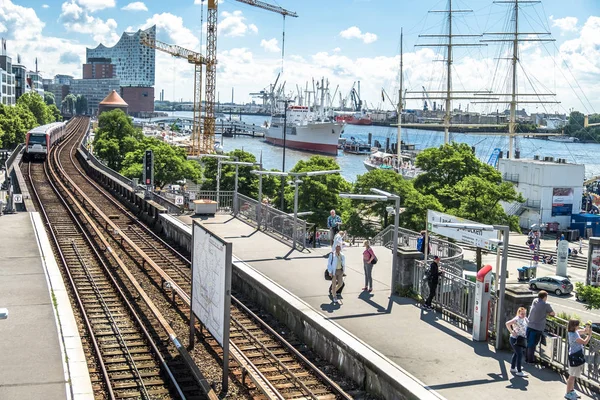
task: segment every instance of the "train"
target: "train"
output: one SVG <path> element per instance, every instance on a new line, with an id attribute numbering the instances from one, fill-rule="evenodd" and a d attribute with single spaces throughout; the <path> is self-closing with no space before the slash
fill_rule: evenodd
<path id="1" fill-rule="evenodd" d="M 66 124 L 62 122 L 55 122 L 34 128 L 29 131 L 26 136 L 24 155 L 24 160 L 34 160 L 38 159 L 45 160 L 52 146 L 63 138 L 66 133 Z"/>

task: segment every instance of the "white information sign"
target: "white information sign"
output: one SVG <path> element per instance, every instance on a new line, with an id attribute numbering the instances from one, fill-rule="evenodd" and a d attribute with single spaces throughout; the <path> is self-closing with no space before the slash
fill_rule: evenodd
<path id="1" fill-rule="evenodd" d="M 453 227 L 436 226 L 435 223 L 451 223 L 480 224 L 472 221 L 436 211 L 428 210 L 427 214 L 428 230 L 439 235 L 454 239 L 460 242 L 472 245 L 478 247 L 490 250 L 497 250 L 497 230 L 490 231 L 479 229 L 465 229 Z"/>
<path id="2" fill-rule="evenodd" d="M 196 198 L 196 192 L 189 192 L 189 200 L 195 200 Z"/>
<path id="3" fill-rule="evenodd" d="M 183 205 L 184 203 L 184 196 L 178 195 L 176 196 L 175 197 L 175 204 L 178 205 Z"/>
<path id="4" fill-rule="evenodd" d="M 192 310 L 195 315 L 222 346 L 229 341 L 229 317 L 232 259 L 231 244 L 213 234 L 199 223 L 194 222 L 193 229 L 192 274 L 193 278 L 192 289 Z"/>
<path id="5" fill-rule="evenodd" d="M 566 277 L 567 275 L 568 260 L 569 250 L 569 244 L 567 240 L 562 240 L 558 242 L 557 254 L 556 267 L 556 275 Z"/>
<path id="6" fill-rule="evenodd" d="M 23 198 L 22 194 L 13 194 L 13 203 L 17 204 L 19 203 L 23 203 Z"/>

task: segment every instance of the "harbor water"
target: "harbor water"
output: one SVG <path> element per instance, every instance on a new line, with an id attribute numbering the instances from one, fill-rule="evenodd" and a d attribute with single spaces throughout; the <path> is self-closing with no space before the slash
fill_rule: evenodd
<path id="1" fill-rule="evenodd" d="M 533 158 L 536 154 L 542 158 L 548 156 L 565 159 L 570 163 L 584 164 L 586 179 L 600 175 L 600 158 L 596 156 L 600 153 L 600 143 L 564 143 L 532 138 L 523 138 L 519 137 L 517 141 L 520 152 L 522 158 Z M 283 149 L 266 143 L 262 138 L 255 138 L 241 136 L 233 138 L 216 138 L 221 141 L 226 152 L 236 149 L 242 149 L 253 154 L 259 159 L 262 153 L 263 164 L 265 169 L 282 169 L 282 161 Z M 470 133 L 451 133 L 451 139 L 457 142 L 468 144 L 475 147 L 477 157 L 486 163 L 494 149 L 499 148 L 506 153 L 508 149 L 508 137 L 504 136 L 481 135 Z M 367 141 L 368 134 L 372 133 L 373 139 L 385 145 L 386 139 L 390 138 L 390 143 L 395 143 L 398 130 L 394 127 L 346 125 L 343 131 L 342 137 L 351 138 Z M 444 132 L 410 129 L 404 128 L 402 132 L 402 139 L 405 143 L 414 144 L 417 150 L 440 146 L 444 140 Z M 335 158 L 342 171 L 342 175 L 346 180 L 354 182 L 357 176 L 366 172 L 363 162 L 366 156 L 345 154 L 340 150 Z M 310 157 L 312 153 L 286 149 L 286 162 L 285 169 L 289 170 L 299 161 Z M 270 116 L 243 115 L 239 117 L 244 122 L 261 126 L 270 120 Z M 192 112 L 173 112 L 169 115 L 191 117 Z"/>

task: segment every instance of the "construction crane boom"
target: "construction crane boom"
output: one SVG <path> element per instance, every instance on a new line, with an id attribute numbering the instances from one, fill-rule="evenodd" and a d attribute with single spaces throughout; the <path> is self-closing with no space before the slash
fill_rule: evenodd
<path id="1" fill-rule="evenodd" d="M 187 152 L 192 155 L 200 155 L 203 151 L 203 144 L 201 140 L 202 135 L 201 130 L 201 99 L 202 77 L 202 65 L 206 64 L 206 59 L 200 53 L 175 45 L 168 44 L 157 40 L 155 37 L 148 36 L 147 34 L 142 34 L 139 41 L 146 46 L 163 52 L 179 58 L 187 59 L 189 63 L 194 64 L 195 68 L 194 81 L 193 125 L 192 126 L 191 147 Z M 212 152 L 213 146 L 204 153 Z"/>
<path id="2" fill-rule="evenodd" d="M 243 3 L 260 8 L 280 14 L 284 16 L 297 17 L 299 16 L 295 12 L 284 9 L 281 7 L 272 5 L 261 1 L 255 0 L 236 0 L 239 2 Z"/>

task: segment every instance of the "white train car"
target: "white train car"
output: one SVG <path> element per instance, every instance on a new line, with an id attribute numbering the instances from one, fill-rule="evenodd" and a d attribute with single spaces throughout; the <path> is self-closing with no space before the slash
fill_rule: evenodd
<path id="1" fill-rule="evenodd" d="M 66 133 L 66 125 L 62 122 L 56 122 L 50 124 L 39 126 L 31 130 L 27 133 L 24 153 L 24 157 L 26 160 L 39 159 L 45 159 L 50 151 L 52 145 L 60 141 Z"/>

